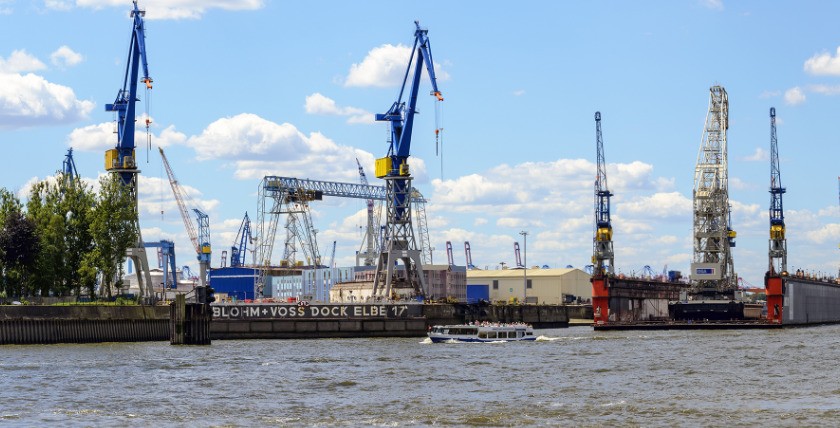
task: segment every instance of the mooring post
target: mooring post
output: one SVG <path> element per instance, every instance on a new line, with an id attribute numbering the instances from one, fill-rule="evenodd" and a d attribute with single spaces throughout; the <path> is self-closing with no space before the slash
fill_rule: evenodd
<path id="1" fill-rule="evenodd" d="M 187 304 L 184 294 L 179 294 L 170 306 L 170 343 L 173 345 L 207 345 L 211 344 L 210 335 L 210 325 L 212 314 L 209 304 L 203 303 L 193 303 Z"/>

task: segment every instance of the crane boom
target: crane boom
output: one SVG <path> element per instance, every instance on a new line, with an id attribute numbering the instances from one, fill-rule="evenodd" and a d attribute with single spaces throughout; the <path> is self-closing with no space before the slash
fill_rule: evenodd
<path id="1" fill-rule="evenodd" d="M 769 212 L 770 228 L 769 253 L 769 275 L 782 274 L 787 271 L 787 253 L 785 233 L 785 227 L 782 196 L 787 190 L 781 185 L 778 151 L 778 144 L 776 130 L 776 109 L 771 107 L 770 111 L 771 133 L 770 168 L 771 173 L 770 188 L 771 199 Z"/>
<path id="2" fill-rule="evenodd" d="M 179 183 L 174 173 L 162 148 L 159 148 L 159 150 L 169 181 L 171 187 L 183 221 L 187 232 L 193 245 L 194 250 L 198 255 L 201 251 L 197 232 L 191 220 L 187 209 L 184 202 L 183 192 Z"/>
<path id="3" fill-rule="evenodd" d="M 614 195 L 608 190 L 601 124 L 601 112 L 595 112 L 596 130 L 597 172 L 594 188 L 595 206 L 595 231 L 593 239 L 593 257 L 594 271 L 597 275 L 614 274 L 614 255 L 610 214 L 610 197 Z"/>

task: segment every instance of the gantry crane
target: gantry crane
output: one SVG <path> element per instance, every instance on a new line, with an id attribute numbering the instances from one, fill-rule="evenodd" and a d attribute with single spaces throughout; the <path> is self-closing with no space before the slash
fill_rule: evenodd
<path id="1" fill-rule="evenodd" d="M 691 268 L 692 294 L 714 300 L 732 300 L 737 286 L 737 274 L 735 273 L 731 249 L 735 244 L 736 233 L 731 227 L 728 191 L 728 166 L 727 143 L 728 117 L 728 95 L 723 87 L 716 85 L 710 88 L 710 99 L 708 112 L 695 172 L 693 198 L 694 219 L 693 224 L 693 257 Z"/>
<path id="2" fill-rule="evenodd" d="M 127 250 L 127 257 L 131 258 L 137 267 L 137 278 L 141 294 L 145 300 L 150 301 L 153 297 L 147 257 L 140 230 L 137 205 L 137 174 L 141 171 L 137 170 L 135 151 L 135 130 L 137 91 L 139 70 L 142 64 L 143 74 L 141 82 L 145 84 L 148 101 L 153 82 L 149 75 L 145 44 L 144 11 L 139 9 L 136 0 L 134 0 L 131 15 L 133 19 L 133 26 L 123 86 L 119 91 L 113 104 L 105 104 L 105 110 L 117 114 L 117 142 L 116 147 L 105 152 L 105 169 L 111 173 L 119 176 L 131 195 L 134 212 L 134 226 L 137 230 L 138 240 L 134 247 Z M 147 113 L 146 118 L 147 136 L 150 122 Z"/>
<path id="3" fill-rule="evenodd" d="M 197 209 L 194 209 L 199 225 L 199 231 L 197 231 L 190 218 L 184 199 L 184 194 L 180 184 L 175 175 L 162 148 L 158 148 L 178 207 L 187 233 L 189 237 L 200 264 L 200 277 L 199 275 L 200 286 L 205 286 L 207 270 L 209 266 L 211 251 L 209 236 L 209 220 L 206 214 Z"/>
<path id="4" fill-rule="evenodd" d="M 253 237 L 251 233 L 251 223 L 247 212 L 246 212 L 237 234 L 234 244 L 231 248 L 230 267 L 242 267 L 245 263 L 247 252 L 247 247 L 249 243 L 253 243 Z"/>
<path id="5" fill-rule="evenodd" d="M 469 270 L 477 270 L 476 266 L 473 263 L 471 253 L 471 247 L 469 241 L 465 241 L 464 246 L 465 244 L 465 256 L 466 268 Z"/>
<path id="6" fill-rule="evenodd" d="M 426 292 L 425 280 L 422 273 L 421 251 L 415 241 L 411 215 L 411 177 L 408 163 L 419 84 L 424 64 L 433 89 L 432 94 L 440 101 L 444 100 L 438 89 L 430 45 L 426 30 L 420 28 L 419 22 L 415 20 L 415 41 L 398 98 L 387 112 L 375 116 L 376 121 L 387 121 L 390 125 L 390 142 L 387 156 L 376 160 L 376 177 L 385 179 L 386 185 L 387 213 L 384 240 L 378 261 L 374 282 L 373 295 L 390 296 L 395 280 L 395 265 L 399 260 L 403 263 L 405 270 L 405 285 L 413 289 L 416 296 L 424 296 Z M 417 59 L 411 81 L 407 80 L 416 54 Z M 408 85 L 409 91 L 407 102 L 403 100 L 403 95 Z"/>
<path id="7" fill-rule="evenodd" d="M 366 199 L 367 215 L 367 222 L 362 247 L 357 254 L 357 265 L 359 265 L 359 259 L 363 257 L 363 266 L 373 266 L 375 262 L 378 248 L 377 247 L 378 222 L 379 216 L 375 214 L 375 203 L 373 198 Z M 357 157 L 356 160 L 361 184 L 368 185 L 366 174 Z"/>
<path id="8" fill-rule="evenodd" d="M 610 197 L 614 195 L 608 190 L 607 178 L 601 124 L 601 112 L 595 112 L 596 130 L 596 143 L 597 169 L 594 187 L 594 199 L 595 217 L 592 262 L 594 266 L 595 275 L 614 275 L 614 251 L 612 237 L 612 229 L 610 215 Z"/>
<path id="9" fill-rule="evenodd" d="M 771 197 L 769 213 L 770 225 L 769 252 L 769 265 L 768 270 L 770 275 L 784 275 L 787 271 L 787 250 L 785 234 L 785 226 L 782 195 L 787 191 L 781 184 L 776 127 L 776 109 L 771 107 L 770 112 L 771 131 L 770 164 L 770 191 Z"/>

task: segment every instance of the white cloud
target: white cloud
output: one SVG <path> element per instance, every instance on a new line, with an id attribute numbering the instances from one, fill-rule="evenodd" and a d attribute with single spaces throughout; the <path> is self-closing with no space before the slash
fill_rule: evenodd
<path id="1" fill-rule="evenodd" d="M 371 49 L 361 63 L 353 63 L 343 85 L 350 87 L 394 87 L 402 84 L 411 54 L 412 48 L 401 44 L 396 45 L 384 44 L 384 45 Z M 434 63 L 435 72 L 438 82 L 448 79 L 448 75 L 438 63 Z M 418 64 L 416 54 L 412 68 Z M 427 78 L 425 70 L 422 78 Z"/>
<path id="2" fill-rule="evenodd" d="M 769 161 L 769 153 L 762 148 L 758 147 L 753 154 L 750 155 L 743 158 L 746 161 Z"/>
<path id="3" fill-rule="evenodd" d="M 840 95 L 840 85 L 832 85 L 834 86 L 828 85 L 819 84 L 817 85 L 811 85 L 807 87 L 809 91 L 829 96 Z"/>
<path id="4" fill-rule="evenodd" d="M 74 51 L 64 44 L 50 55 L 51 62 L 56 66 L 62 68 L 72 67 L 80 63 L 83 59 L 82 55 Z"/>
<path id="5" fill-rule="evenodd" d="M 673 218 L 684 217 L 691 218 L 693 209 L 693 203 L 691 199 L 677 192 L 672 192 L 668 193 L 656 193 L 650 196 L 646 196 L 623 202 L 617 207 L 619 211 L 622 215 L 631 215 L 636 218 L 641 217 Z"/>
<path id="6" fill-rule="evenodd" d="M 218 9 L 234 11 L 239 10 L 254 10 L 262 8 L 265 0 L 143 0 L 141 10 L 145 9 L 146 13 L 145 18 L 150 20 L 161 19 L 200 19 L 209 9 Z M 75 7 L 98 9 L 109 7 L 125 8 L 128 12 L 131 8 L 125 0 L 75 0 Z M 73 1 L 50 0 L 45 4 L 52 9 L 65 10 L 71 8 Z"/>
<path id="7" fill-rule="evenodd" d="M 354 107 L 340 107 L 336 105 L 335 101 L 319 93 L 315 93 L 306 97 L 305 104 L 305 109 L 308 114 L 344 116 L 349 116 L 347 122 L 351 124 L 357 124 L 374 123 L 374 115 L 362 109 Z"/>
<path id="8" fill-rule="evenodd" d="M 21 73 L 41 70 L 46 69 L 46 65 L 38 59 L 28 53 L 24 50 L 14 50 L 10 56 L 6 59 L 0 57 L 0 73 L 8 73 L 12 74 L 17 73 Z"/>
<path id="9" fill-rule="evenodd" d="M 518 97 L 524 95 L 526 91 L 521 89 L 513 91 L 513 95 Z"/>
<path id="10" fill-rule="evenodd" d="M 106 122 L 98 124 L 85 126 L 81 128 L 74 129 L 68 136 L 66 142 L 68 146 L 80 151 L 104 151 L 108 149 L 114 148 L 117 142 L 116 125 L 114 122 Z M 159 147 L 165 148 L 175 144 L 184 144 L 187 139 L 186 135 L 175 130 L 175 125 L 170 125 L 162 130 L 158 135 L 152 134 L 152 143 Z M 144 146 L 146 139 L 146 131 L 144 127 L 140 126 L 135 130 L 135 145 L 139 147 Z M 142 115 L 137 118 L 137 123 L 141 124 L 145 122 L 146 115 Z M 152 121 L 152 130 L 158 126 Z"/>
<path id="11" fill-rule="evenodd" d="M 827 52 L 815 55 L 808 59 L 804 64 L 804 70 L 809 73 L 815 75 L 840 75 L 840 47 L 838 47 L 836 53 L 838 55 L 834 56 Z"/>
<path id="12" fill-rule="evenodd" d="M 235 177 L 242 179 L 260 179 L 266 175 L 277 175 L 299 177 L 309 177 L 314 171 L 318 171 L 318 180 L 358 181 L 356 162 L 357 157 L 369 172 L 374 159 L 372 154 L 350 147 L 337 144 L 322 134 L 316 132 L 306 135 L 301 132 L 293 125 L 288 123 L 278 124 L 253 114 L 244 113 L 236 116 L 219 119 L 207 126 L 200 135 L 190 137 L 185 143 L 196 151 L 199 160 L 220 159 L 232 162 L 236 167 Z M 425 175 L 424 162 L 416 160 L 411 164 L 414 177 Z M 330 164 L 331 168 L 322 168 L 326 164 Z"/>
<path id="13" fill-rule="evenodd" d="M 807 99 L 804 93 L 798 86 L 793 88 L 792 88 L 785 91 L 784 98 L 785 102 L 790 105 L 797 105 L 802 103 Z"/>
<path id="14" fill-rule="evenodd" d="M 86 118 L 95 105 L 92 101 L 78 100 L 71 88 L 48 82 L 43 77 L 29 73 L 25 75 L 0 73 L 0 128 L 20 128 L 32 126 L 71 123 Z"/>
<path id="15" fill-rule="evenodd" d="M 700 0 L 700 4 L 705 7 L 714 10 L 723 10 L 724 8 L 723 1 L 721 0 Z"/>

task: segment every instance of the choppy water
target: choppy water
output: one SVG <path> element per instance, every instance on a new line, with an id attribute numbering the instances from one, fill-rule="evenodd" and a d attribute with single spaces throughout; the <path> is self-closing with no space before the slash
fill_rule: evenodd
<path id="1" fill-rule="evenodd" d="M 376 426 L 582 426 L 606 425 L 620 426 L 837 426 L 840 422 L 840 325 L 786 330 L 619 332 L 594 332 L 588 327 L 536 331 L 543 336 L 536 342 L 481 344 L 430 344 L 418 338 L 245 341 L 216 341 L 209 347 L 174 347 L 165 342 L 85 345 L 0 346 L 0 426 Z"/>

